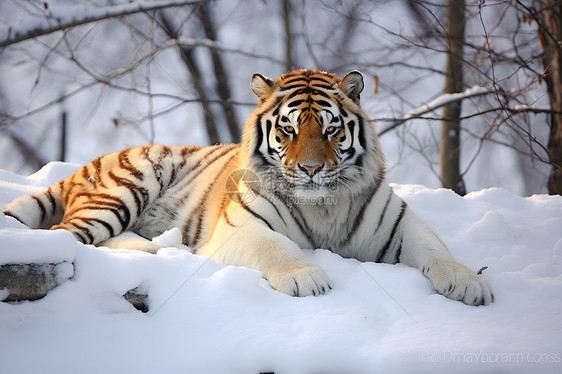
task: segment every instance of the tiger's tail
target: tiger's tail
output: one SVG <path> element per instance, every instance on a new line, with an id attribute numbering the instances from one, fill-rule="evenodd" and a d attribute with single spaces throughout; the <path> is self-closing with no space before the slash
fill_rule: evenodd
<path id="1" fill-rule="evenodd" d="M 18 198 L 3 208 L 3 214 L 13 217 L 30 228 L 35 229 L 48 229 L 52 226 L 60 223 L 64 215 L 64 207 L 62 195 L 64 183 L 60 182 L 45 190 L 32 195 L 25 195 Z"/>

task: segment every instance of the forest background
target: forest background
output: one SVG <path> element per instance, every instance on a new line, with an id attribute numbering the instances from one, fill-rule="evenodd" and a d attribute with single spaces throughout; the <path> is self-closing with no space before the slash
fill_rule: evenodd
<path id="1" fill-rule="evenodd" d="M 249 88 L 249 79 L 256 71 L 273 78 L 295 68 L 321 69 L 341 75 L 356 69 L 363 73 L 367 86 L 360 99 L 368 114 L 376 121 L 387 158 L 391 182 L 450 187 L 460 194 L 492 186 L 502 187 L 521 195 L 562 192 L 562 51 L 562 6 L 557 0 L 501 1 L 332 0 L 156 1 L 131 2 L 123 0 L 0 1 L 0 168 L 28 175 L 53 159 L 83 164 L 100 155 L 135 145 L 151 143 L 206 145 L 239 141 L 244 122 L 258 101 Z"/>

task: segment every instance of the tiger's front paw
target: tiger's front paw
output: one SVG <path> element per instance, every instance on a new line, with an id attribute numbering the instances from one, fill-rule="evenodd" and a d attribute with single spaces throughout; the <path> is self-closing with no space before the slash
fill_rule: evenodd
<path id="1" fill-rule="evenodd" d="M 268 279 L 274 289 L 290 296 L 296 296 L 300 297 L 313 295 L 316 296 L 328 292 L 331 288 L 327 275 L 323 269 L 319 266 L 314 264 L 309 266 L 294 268 L 287 271 L 277 273 L 269 276 Z"/>
<path id="2" fill-rule="evenodd" d="M 480 275 L 477 275 L 461 264 L 453 260 L 440 260 L 437 264 L 423 272 L 431 281 L 437 292 L 451 299 L 461 301 L 466 304 L 474 306 L 487 305 L 495 300 L 493 294 L 490 284 Z"/>

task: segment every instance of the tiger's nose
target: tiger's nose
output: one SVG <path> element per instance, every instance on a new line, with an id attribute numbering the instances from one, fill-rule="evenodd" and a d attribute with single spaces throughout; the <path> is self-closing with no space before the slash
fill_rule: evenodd
<path id="1" fill-rule="evenodd" d="M 324 164 L 310 165 L 308 165 L 297 163 L 298 167 L 302 170 L 304 171 L 311 177 L 313 176 L 323 168 Z"/>

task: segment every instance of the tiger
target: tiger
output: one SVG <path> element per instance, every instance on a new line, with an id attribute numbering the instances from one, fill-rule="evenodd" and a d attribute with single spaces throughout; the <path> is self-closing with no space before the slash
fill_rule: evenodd
<path id="1" fill-rule="evenodd" d="M 287 295 L 300 297 L 325 294 L 333 288 L 327 273 L 301 249 L 327 249 L 345 258 L 353 258 L 363 262 L 403 264 L 416 268 L 431 282 L 437 293 L 469 305 L 480 306 L 493 302 L 494 296 L 488 281 L 455 260 L 444 243 L 393 191 L 386 178 L 386 163 L 374 123 L 360 105 L 360 95 L 364 87 L 363 75 L 357 71 L 351 71 L 342 79 L 334 74 L 317 70 L 304 69 L 289 72 L 274 80 L 258 73 L 253 75 L 249 86 L 258 98 L 258 105 L 246 122 L 240 144 L 222 144 L 204 147 L 153 145 L 132 147 L 97 158 L 66 179 L 36 194 L 19 197 L 5 207 L 3 212 L 33 229 L 68 230 L 80 242 L 97 246 L 142 250 L 154 253 L 160 248 L 150 239 L 174 228 L 180 229 L 183 243 L 199 255 L 210 257 L 227 265 L 240 266 L 258 270 L 274 289 Z"/>

